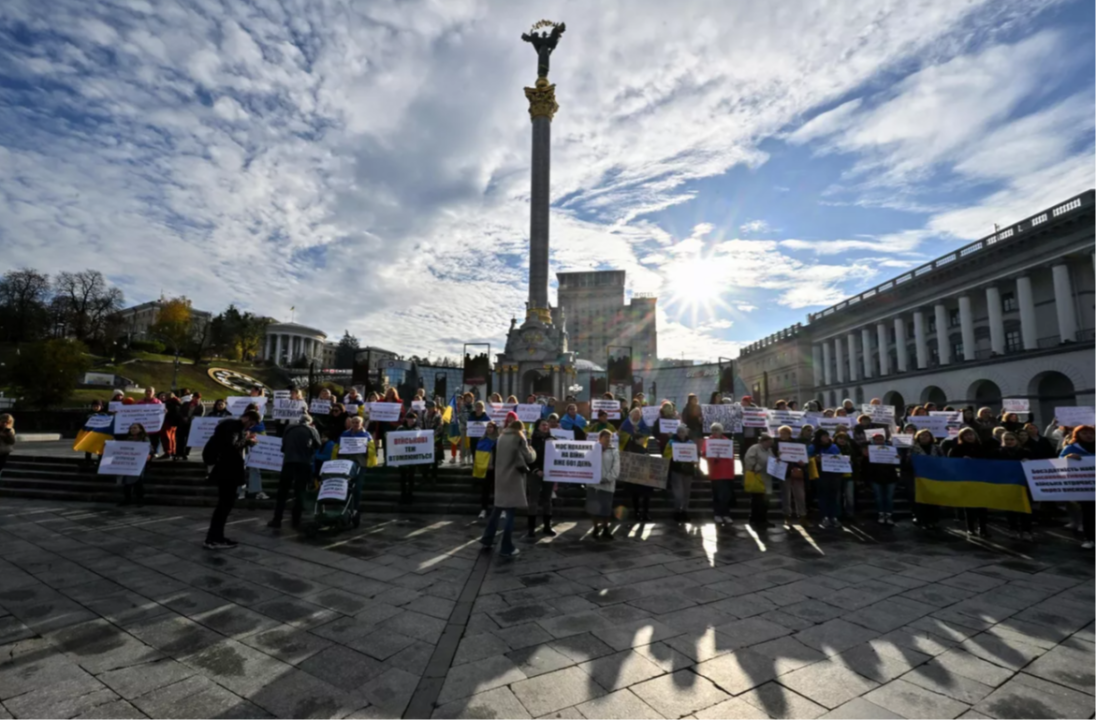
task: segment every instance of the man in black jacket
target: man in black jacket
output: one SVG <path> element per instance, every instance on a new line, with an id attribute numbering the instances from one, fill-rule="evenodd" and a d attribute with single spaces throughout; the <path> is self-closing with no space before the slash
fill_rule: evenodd
<path id="1" fill-rule="evenodd" d="M 294 493 L 294 503 L 291 516 L 292 527 L 297 528 L 301 520 L 305 487 L 312 475 L 314 453 L 322 445 L 317 431 L 312 425 L 312 418 L 304 413 L 297 423 L 288 425 L 282 437 L 283 464 L 280 477 L 273 520 L 268 523 L 268 527 L 280 529 L 290 486 Z"/>
<path id="2" fill-rule="evenodd" d="M 249 430 L 261 421 L 256 411 L 247 411 L 239 419 L 229 419 L 219 423 L 203 451 L 203 461 L 212 468 L 208 477 L 218 488 L 218 503 L 214 511 L 205 543 L 206 549 L 218 549 L 235 547 L 237 543 L 224 537 L 224 528 L 237 496 L 237 488 L 245 481 L 245 450 L 255 443 L 255 436 Z"/>

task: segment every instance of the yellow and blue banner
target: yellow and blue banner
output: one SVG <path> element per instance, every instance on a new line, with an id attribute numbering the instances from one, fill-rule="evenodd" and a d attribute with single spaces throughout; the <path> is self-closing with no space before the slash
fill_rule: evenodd
<path id="1" fill-rule="evenodd" d="M 917 503 L 954 507 L 984 508 L 1003 511 L 1030 513 L 1031 509 L 1027 491 L 1027 481 L 1021 462 L 1009 460 L 989 460 L 931 457 L 914 455 L 912 459 L 915 479 L 915 494 Z"/>
<path id="2" fill-rule="evenodd" d="M 114 416 L 98 414 L 89 417 L 82 428 L 78 433 L 74 442 L 73 449 L 75 451 L 102 455 L 104 451 L 106 442 L 114 439 Z"/>

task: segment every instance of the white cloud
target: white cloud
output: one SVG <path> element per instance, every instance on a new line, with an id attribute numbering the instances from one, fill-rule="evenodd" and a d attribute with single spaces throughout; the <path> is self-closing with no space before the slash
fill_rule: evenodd
<path id="1" fill-rule="evenodd" d="M 740 225 L 739 230 L 745 234 L 763 234 L 768 232 L 773 228 L 764 220 L 758 219 L 756 220 L 752 220 Z"/>
<path id="2" fill-rule="evenodd" d="M 751 312 L 757 310 L 758 306 L 750 304 L 737 304 L 735 307 L 738 311 L 743 312 Z"/>
<path id="3" fill-rule="evenodd" d="M 845 128 L 848 122 L 861 106 L 862 98 L 856 98 L 818 115 L 798 128 L 787 137 L 788 142 L 795 145 L 799 145 L 838 133 Z"/>

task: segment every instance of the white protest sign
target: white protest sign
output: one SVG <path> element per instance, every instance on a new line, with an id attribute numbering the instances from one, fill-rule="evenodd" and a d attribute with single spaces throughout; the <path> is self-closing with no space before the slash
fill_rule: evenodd
<path id="1" fill-rule="evenodd" d="M 621 416 L 620 412 L 621 408 L 619 400 L 603 399 L 593 399 L 591 402 L 591 414 L 595 419 L 603 409 L 607 414 L 608 420 L 618 420 Z"/>
<path id="2" fill-rule="evenodd" d="M 111 440 L 105 442 L 104 451 L 98 469 L 98 474 L 139 477 L 143 473 L 150 451 L 149 443 L 142 441 L 115 441 Z"/>
<path id="3" fill-rule="evenodd" d="M 657 406 L 643 406 L 641 409 L 642 418 L 644 423 L 649 427 L 653 427 L 655 422 L 659 419 L 661 407 Z"/>
<path id="4" fill-rule="evenodd" d="M 601 459 L 602 451 L 599 443 L 591 441 L 570 441 L 559 440 L 545 444 L 544 483 L 558 482 L 588 484 L 595 484 L 601 482 Z"/>
<path id="5" fill-rule="evenodd" d="M 929 416 L 934 417 L 942 417 L 946 418 L 949 427 L 953 426 L 957 427 L 962 424 L 962 413 L 959 411 L 929 411 Z"/>
<path id="6" fill-rule="evenodd" d="M 708 458 L 734 458 L 733 440 L 723 438 L 722 439 L 709 437 L 705 441 L 705 456 Z"/>
<path id="7" fill-rule="evenodd" d="M 330 415 L 331 404 L 332 404 L 330 400 L 325 400 L 313 399 L 309 406 L 309 412 L 313 415 Z"/>
<path id="8" fill-rule="evenodd" d="M 1092 425 L 1096 424 L 1096 409 L 1091 406 L 1079 406 L 1075 407 L 1059 407 L 1055 408 L 1055 416 L 1059 425 L 1067 427 L 1077 427 L 1083 425 Z"/>
<path id="9" fill-rule="evenodd" d="M 331 500 L 341 502 L 346 500 L 348 492 L 348 480 L 341 478 L 329 478 L 324 480 L 319 490 L 317 497 L 317 501 Z"/>
<path id="10" fill-rule="evenodd" d="M 348 475 L 354 473 L 357 465 L 354 461 L 348 460 L 329 460 L 322 463 L 320 475 Z"/>
<path id="11" fill-rule="evenodd" d="M 553 428 L 549 430 L 552 438 L 559 440 L 574 440 L 574 430 L 566 430 L 562 428 Z"/>
<path id="12" fill-rule="evenodd" d="M 226 407 L 230 414 L 237 417 L 243 414 L 249 405 L 254 404 L 257 406 L 260 415 L 265 413 L 266 398 L 261 396 L 252 397 L 250 396 L 231 396 L 226 399 Z"/>
<path id="13" fill-rule="evenodd" d="M 821 457 L 821 472 L 847 474 L 852 472 L 850 457 L 840 454 L 824 454 L 819 457 Z"/>
<path id="14" fill-rule="evenodd" d="M 230 418 L 224 417 L 196 417 L 191 422 L 190 430 L 188 436 L 188 447 L 199 449 L 204 447 L 213 435 L 216 427 L 219 423 Z"/>
<path id="15" fill-rule="evenodd" d="M 1030 414 L 1030 401 L 1026 398 L 1003 398 L 1002 403 L 1004 413 Z"/>
<path id="16" fill-rule="evenodd" d="M 910 434 L 893 434 L 891 437 L 892 444 L 896 447 L 912 447 L 914 438 L 914 435 Z"/>
<path id="17" fill-rule="evenodd" d="M 421 414 L 425 412 L 426 408 L 426 402 L 423 400 L 413 400 L 411 403 L 411 407 L 416 413 Z"/>
<path id="18" fill-rule="evenodd" d="M 619 438 L 618 434 L 614 432 L 611 436 L 610 443 L 610 448 L 619 450 Z"/>
<path id="19" fill-rule="evenodd" d="M 116 413 L 120 409 L 125 406 L 124 402 L 120 401 L 109 401 L 108 404 L 108 411 L 112 413 Z"/>
<path id="20" fill-rule="evenodd" d="M 949 422 L 949 417 L 929 415 L 930 416 L 911 416 L 907 421 L 920 430 L 929 430 L 936 439 L 946 435 Z"/>
<path id="21" fill-rule="evenodd" d="M 828 418 L 824 417 L 818 420 L 820 429 L 828 430 L 831 433 L 838 429 L 847 429 L 849 426 L 849 417 L 836 417 Z"/>
<path id="22" fill-rule="evenodd" d="M 467 430 L 466 435 L 470 438 L 483 438 L 486 432 L 486 427 L 489 421 L 467 421 Z"/>
<path id="23" fill-rule="evenodd" d="M 743 427 L 760 428 L 768 428 L 768 416 L 767 412 L 764 408 L 748 407 L 742 408 L 742 421 Z"/>
<path id="24" fill-rule="evenodd" d="M 114 423 L 114 417 L 110 415 L 92 415 L 85 420 L 84 428 L 91 430 L 101 430 L 112 427 Z"/>
<path id="25" fill-rule="evenodd" d="M 801 411 L 779 410 L 767 410 L 769 423 L 773 427 L 788 426 L 795 430 L 801 429 L 806 423 L 804 419 L 805 412 Z"/>
<path id="26" fill-rule="evenodd" d="M 659 418 L 659 431 L 664 434 L 671 435 L 675 434 L 680 424 L 680 420 L 675 419 Z"/>
<path id="27" fill-rule="evenodd" d="M 882 436 L 886 439 L 887 434 L 885 429 L 879 428 L 862 428 L 863 433 L 866 439 L 869 441 L 874 437 L 878 435 Z"/>
<path id="28" fill-rule="evenodd" d="M 895 416 L 895 406 L 864 404 L 861 408 L 861 414 L 866 414 L 874 419 L 883 420 L 893 420 Z"/>
<path id="29" fill-rule="evenodd" d="M 784 462 L 770 456 L 767 461 L 766 472 L 775 479 L 784 480 L 787 472 L 787 463 Z"/>
<path id="30" fill-rule="evenodd" d="M 344 406 L 348 415 L 354 416 L 359 414 L 359 411 L 363 405 L 354 403 L 348 403 Z"/>
<path id="31" fill-rule="evenodd" d="M 1096 500 L 1096 457 L 1087 456 L 1077 460 L 1062 458 L 1023 462 L 1023 467 L 1034 501 L 1065 502 L 1069 501 L 1090 502 Z"/>
<path id="32" fill-rule="evenodd" d="M 507 414 L 512 411 L 516 411 L 517 404 L 497 403 L 490 403 L 486 405 L 485 411 L 489 418 L 501 427 L 505 421 Z"/>
<path id="33" fill-rule="evenodd" d="M 399 422 L 402 408 L 402 404 L 397 402 L 368 402 L 370 422 Z"/>
<path id="34" fill-rule="evenodd" d="M 518 419 L 525 423 L 531 423 L 539 421 L 542 416 L 542 406 L 538 404 L 535 403 L 531 404 L 517 404 L 516 409 Z"/>
<path id="35" fill-rule="evenodd" d="M 883 445 L 868 445 L 869 457 L 869 462 L 873 464 L 879 464 L 900 465 L 900 460 L 898 454 L 897 448 Z"/>
<path id="36" fill-rule="evenodd" d="M 339 437 L 339 455 L 363 455 L 368 453 L 368 445 L 371 438 L 363 436 L 359 437 Z"/>
<path id="37" fill-rule="evenodd" d="M 677 462 L 698 462 L 698 447 L 694 443 L 676 442 L 671 443 L 672 459 Z"/>
<path id="38" fill-rule="evenodd" d="M 416 431 L 408 431 L 388 432 L 385 438 L 385 464 L 391 466 L 403 466 L 412 465 L 431 464 L 435 461 L 434 431 Z"/>
<path id="39" fill-rule="evenodd" d="M 165 406 L 161 404 L 124 405 L 115 415 L 118 434 L 127 433 L 130 426 L 136 423 L 142 425 L 146 433 L 156 433 L 161 430 L 165 411 Z"/>
<path id="40" fill-rule="evenodd" d="M 290 399 L 292 392 L 289 390 L 274 390 L 272 393 L 272 397 L 274 400 L 283 399 Z"/>
<path id="41" fill-rule="evenodd" d="M 799 443 L 787 441 L 782 441 L 778 443 L 778 450 L 780 459 L 785 462 L 798 463 L 806 463 L 808 459 L 807 449 L 805 445 Z"/>
<path id="42" fill-rule="evenodd" d="M 305 402 L 302 400 L 294 400 L 287 398 L 275 398 L 273 401 L 273 409 L 272 416 L 274 420 L 298 420 L 305 410 Z"/>
<path id="43" fill-rule="evenodd" d="M 281 438 L 273 436 L 257 435 L 255 445 L 250 448 L 247 458 L 246 467 L 272 471 L 281 471 L 283 463 L 283 455 L 281 451 Z"/>

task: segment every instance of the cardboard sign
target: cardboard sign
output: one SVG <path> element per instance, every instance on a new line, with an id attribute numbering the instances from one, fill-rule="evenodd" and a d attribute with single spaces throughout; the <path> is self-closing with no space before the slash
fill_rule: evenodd
<path id="1" fill-rule="evenodd" d="M 364 455 L 368 453 L 368 445 L 370 441 L 370 437 L 339 437 L 339 455 Z"/>
<path id="2" fill-rule="evenodd" d="M 534 423 L 539 421 L 542 416 L 542 406 L 538 404 L 535 403 L 531 404 L 517 404 L 516 411 L 519 420 L 526 423 Z"/>
<path id="3" fill-rule="evenodd" d="M 742 408 L 743 427 L 760 428 L 768 428 L 768 413 L 764 408 L 748 407 Z"/>
<path id="4" fill-rule="evenodd" d="M 1089 406 L 1079 406 L 1075 407 L 1059 407 L 1055 408 L 1055 416 L 1059 425 L 1067 427 L 1077 427 L 1083 425 L 1092 425 L 1096 424 L 1096 408 Z"/>
<path id="5" fill-rule="evenodd" d="M 559 440 L 545 444 L 544 483 L 556 482 L 586 484 L 595 484 L 601 482 L 601 460 L 602 450 L 599 442 L 587 441 L 570 441 Z"/>
<path id="6" fill-rule="evenodd" d="M 733 459 L 734 455 L 734 450 L 733 441 L 725 438 L 721 439 L 708 437 L 705 441 L 705 456 L 708 458 L 722 458 Z"/>
<path id="7" fill-rule="evenodd" d="M 188 447 L 195 449 L 202 449 L 213 435 L 216 427 L 220 422 L 232 418 L 224 417 L 196 417 L 191 422 L 190 430 L 188 436 Z"/>
<path id="8" fill-rule="evenodd" d="M 573 430 L 568 430 L 561 428 L 552 428 L 550 431 L 552 438 L 559 440 L 574 440 L 575 435 Z"/>
<path id="9" fill-rule="evenodd" d="M 265 413 L 266 398 L 262 396 L 253 397 L 249 396 L 231 396 L 226 398 L 226 408 L 232 416 L 238 417 L 244 413 L 249 405 L 254 404 L 257 406 L 260 415 Z"/>
<path id="10" fill-rule="evenodd" d="M 116 441 L 110 440 L 105 442 L 104 451 L 98 469 L 98 474 L 138 477 L 144 472 L 150 451 L 150 446 L 148 442 L 140 441 Z"/>
<path id="11" fill-rule="evenodd" d="M 353 461 L 349 460 L 328 460 L 323 463 L 320 472 L 321 475 L 350 475 L 355 473 L 357 464 Z"/>
<path id="12" fill-rule="evenodd" d="M 509 412 L 516 411 L 517 405 L 504 403 L 490 403 L 485 406 L 485 412 L 500 428 L 504 427 L 505 419 Z"/>
<path id="13" fill-rule="evenodd" d="M 701 405 L 702 415 L 702 431 L 706 434 L 710 433 L 712 423 L 719 423 L 723 428 L 724 434 L 741 433 L 743 425 L 742 405 L 738 404 L 721 403 L 723 404 L 707 404 Z"/>
<path id="14" fill-rule="evenodd" d="M 807 447 L 799 443 L 788 441 L 781 441 L 777 443 L 779 456 L 780 460 L 787 463 L 806 463 L 808 460 Z"/>
<path id="15" fill-rule="evenodd" d="M 671 444 L 672 459 L 676 462 L 697 462 L 699 458 L 697 446 L 693 443 L 675 442 Z"/>
<path id="16" fill-rule="evenodd" d="M 1030 401 L 1026 398 L 1006 398 L 1001 401 L 1005 413 L 1030 414 Z"/>
<path id="17" fill-rule="evenodd" d="M 272 416 L 274 420 L 289 421 L 297 421 L 305 411 L 306 407 L 305 401 L 301 400 L 294 400 L 287 398 L 275 398 L 273 401 L 273 409 Z"/>
<path id="18" fill-rule="evenodd" d="M 119 409 L 115 416 L 118 434 L 126 433 L 131 425 L 136 423 L 142 425 L 147 433 L 156 433 L 161 431 L 166 407 L 161 404 L 146 404 L 142 405 L 126 405 Z"/>
<path id="19" fill-rule="evenodd" d="M 120 401 L 109 401 L 108 404 L 108 412 L 115 413 L 126 405 Z"/>
<path id="20" fill-rule="evenodd" d="M 924 429 L 929 431 L 933 434 L 934 438 L 940 438 L 946 435 L 949 424 L 949 417 L 929 415 L 930 416 L 911 416 L 907 421 L 916 427 L 920 430 Z"/>
<path id="21" fill-rule="evenodd" d="M 486 427 L 489 421 L 468 421 L 466 435 L 470 438 L 481 438 L 485 436 L 486 431 Z"/>
<path id="22" fill-rule="evenodd" d="M 328 501 L 344 502 L 347 497 L 349 485 L 348 480 L 341 478 L 328 478 L 322 483 L 317 496 L 317 502 Z"/>
<path id="23" fill-rule="evenodd" d="M 643 422 L 649 427 L 653 428 L 654 424 L 660 418 L 660 406 L 643 406 L 641 410 Z"/>
<path id="24" fill-rule="evenodd" d="M 368 403 L 369 409 L 369 418 L 370 422 L 399 422 L 402 408 L 402 404 L 397 402 L 374 402 Z"/>
<path id="25" fill-rule="evenodd" d="M 659 418 L 659 432 L 668 435 L 675 435 L 680 424 L 680 420 L 675 419 Z"/>
<path id="26" fill-rule="evenodd" d="M 771 456 L 767 461 L 766 472 L 775 479 L 781 480 L 785 480 L 788 464 Z"/>
<path id="27" fill-rule="evenodd" d="M 247 457 L 246 467 L 272 471 L 281 471 L 284 459 L 281 450 L 281 438 L 273 436 L 257 435 L 256 444 L 251 447 Z"/>
<path id="28" fill-rule="evenodd" d="M 628 452 L 620 453 L 620 481 L 636 485 L 661 489 L 666 489 L 668 482 L 669 460 L 656 455 L 650 455 Z"/>
<path id="29" fill-rule="evenodd" d="M 313 415 L 329 415 L 332 404 L 330 400 L 324 400 L 314 399 L 309 406 L 309 412 Z"/>
<path id="30" fill-rule="evenodd" d="M 820 455 L 821 461 L 821 471 L 827 473 L 833 473 L 848 474 L 852 472 L 851 459 L 847 456 L 840 454 L 825 454 Z"/>
<path id="31" fill-rule="evenodd" d="M 896 447 L 900 448 L 907 447 L 912 447 L 914 438 L 914 434 L 893 434 L 891 437 L 892 444 Z"/>
<path id="32" fill-rule="evenodd" d="M 604 410 L 607 414 L 608 420 L 617 420 L 621 419 L 621 408 L 620 401 L 607 399 L 595 399 L 591 401 L 591 416 L 596 419 L 600 411 Z"/>
<path id="33" fill-rule="evenodd" d="M 1022 463 L 1033 500 L 1038 501 L 1063 502 L 1071 501 L 1088 502 L 1096 501 L 1096 457 L 1087 456 L 1077 460 L 1062 458 L 1045 460 L 1029 461 Z"/>
<path id="34" fill-rule="evenodd" d="M 872 444 L 868 446 L 869 462 L 873 464 L 878 464 L 899 465 L 900 461 L 897 449 L 891 446 L 880 446 Z"/>
<path id="35" fill-rule="evenodd" d="M 433 464 L 435 457 L 434 435 L 433 431 L 412 430 L 414 431 L 396 431 L 387 433 L 385 437 L 385 464 L 389 466 L 399 466 Z"/>
<path id="36" fill-rule="evenodd" d="M 91 430 L 101 430 L 113 427 L 115 418 L 108 414 L 105 415 L 93 415 L 87 418 L 84 424 L 84 428 Z"/>

